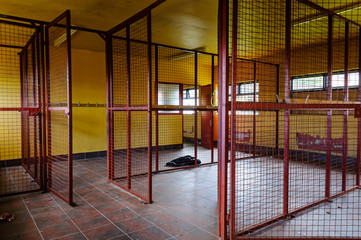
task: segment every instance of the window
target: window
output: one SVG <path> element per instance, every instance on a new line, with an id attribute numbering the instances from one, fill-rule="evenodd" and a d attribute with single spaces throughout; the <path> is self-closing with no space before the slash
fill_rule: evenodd
<path id="1" fill-rule="evenodd" d="M 158 86 L 158 105 L 174 105 L 176 106 L 180 104 L 180 91 L 179 84 L 165 84 L 159 83 Z M 179 113 L 179 111 L 159 111 L 159 113 Z"/>
<path id="2" fill-rule="evenodd" d="M 246 83 L 237 83 L 236 93 L 236 102 L 255 102 L 253 101 L 258 102 L 259 98 L 259 82 L 255 82 L 257 83 L 255 85 L 254 82 L 248 82 Z M 239 115 L 253 115 L 253 111 L 236 111 L 236 114 Z M 231 100 L 231 95 L 229 98 L 230 102 Z M 253 88 L 256 87 L 256 89 Z M 255 113 L 258 114 L 258 112 Z"/>
<path id="3" fill-rule="evenodd" d="M 195 106 L 195 90 L 194 88 L 192 89 L 187 89 L 183 90 L 183 106 Z M 187 110 L 183 111 L 183 114 L 194 114 L 194 111 L 188 110 L 189 111 L 185 111 Z M 197 106 L 199 106 L 199 90 L 197 87 Z"/>
<path id="4" fill-rule="evenodd" d="M 321 74 L 316 75 L 304 76 L 297 77 L 293 77 L 291 80 L 291 90 L 295 92 L 299 91 L 322 90 L 326 90 L 327 86 L 327 74 Z M 332 78 L 332 88 L 335 89 L 344 88 L 344 72 L 334 72 Z M 348 75 L 348 84 L 349 88 L 359 87 L 359 72 L 357 71 L 350 71 Z"/>
<path id="5" fill-rule="evenodd" d="M 320 75 L 321 76 L 315 76 L 297 77 L 292 79 L 292 90 L 295 91 L 309 90 L 318 89 L 324 89 L 324 76 Z"/>
<path id="6" fill-rule="evenodd" d="M 344 73 L 342 72 L 340 73 L 334 73 L 332 77 L 332 88 L 344 88 Z M 349 72 L 348 77 L 348 87 L 356 87 L 360 84 L 358 84 L 359 80 L 359 76 L 358 72 Z M 325 81 L 327 82 L 327 77 L 325 77 Z"/>

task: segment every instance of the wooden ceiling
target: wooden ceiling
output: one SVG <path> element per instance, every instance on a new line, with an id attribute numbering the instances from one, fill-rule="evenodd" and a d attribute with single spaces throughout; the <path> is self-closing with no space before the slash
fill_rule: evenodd
<path id="1" fill-rule="evenodd" d="M 159 43 L 192 49 L 205 46 L 207 51 L 216 53 L 217 49 L 217 22 L 218 0 L 168 0 L 153 10 L 152 20 L 153 32 L 153 41 Z M 125 20 L 154 2 L 156 0 L 59 0 L 55 1 L 47 0 L 33 0 L 29 1 L 19 0 L 1 0 L 0 14 L 10 15 L 46 21 L 50 21 L 67 9 L 71 10 L 71 21 L 73 25 L 106 31 Z M 100 51 L 104 51 L 104 42 L 100 37 L 95 34 L 80 32 L 73 37 L 73 47 Z"/>
<path id="2" fill-rule="evenodd" d="M 217 53 L 217 22 L 218 0 L 168 0 L 153 10 L 152 22 L 153 24 L 153 41 L 159 43 L 192 49 L 201 47 L 205 47 L 207 52 Z M 50 21 L 67 9 L 71 9 L 72 24 L 78 26 L 102 30 L 106 31 L 143 9 L 156 0 L 60 0 L 56 1 L 44 0 L 33 0 L 29 1 L 19 0 L 1 0 L 0 14 L 12 15 L 46 21 Z M 361 24 L 361 2 L 357 0 L 312 0 L 317 4 L 334 11 Z M 81 32 L 73 36 L 73 47 L 100 51 L 104 51 L 104 42 L 100 37 L 95 34 Z M 305 22 L 302 27 L 307 28 L 307 21 L 311 22 L 324 21 L 320 15 L 310 13 L 309 16 L 303 16 L 297 20 Z M 275 0 L 244 0 L 240 2 L 256 3 L 261 6 L 263 1 L 265 6 L 271 2 L 278 2 Z M 268 12 L 263 11 L 262 15 Z"/>

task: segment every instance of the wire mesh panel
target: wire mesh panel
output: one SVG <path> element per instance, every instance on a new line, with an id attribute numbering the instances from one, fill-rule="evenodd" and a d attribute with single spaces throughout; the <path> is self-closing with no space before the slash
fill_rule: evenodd
<path id="1" fill-rule="evenodd" d="M 47 93 L 48 149 L 48 186 L 51 191 L 71 205 L 73 201 L 72 182 L 72 111 L 71 105 L 72 101 L 71 88 L 71 58 L 70 53 L 71 45 L 70 41 L 71 37 L 70 26 L 70 12 L 66 11 L 52 22 L 46 26 L 46 41 Z"/>
<path id="2" fill-rule="evenodd" d="M 155 172 L 172 170 L 176 169 L 193 167 L 206 164 L 214 163 L 214 142 L 216 139 L 213 133 L 214 129 L 214 121 L 216 108 L 212 106 L 212 100 L 214 96 L 214 83 L 215 55 L 197 51 L 155 44 L 154 51 L 154 89 L 155 117 L 155 145 L 155 159 L 153 168 Z"/>
<path id="3" fill-rule="evenodd" d="M 108 178 L 114 183 L 147 202 L 152 202 L 151 191 L 152 155 L 151 147 L 152 143 L 152 114 L 149 110 L 151 106 L 151 41 L 151 18 L 150 11 L 155 6 L 151 6 L 123 23 L 108 31 L 106 40 L 107 50 L 108 81 L 107 96 L 108 132 Z"/>
<path id="4" fill-rule="evenodd" d="M 0 25 L 0 196 L 4 196 L 39 190 L 42 188 L 42 145 L 40 137 L 42 129 L 38 115 L 40 112 L 40 99 L 41 93 L 40 84 L 39 35 L 33 26 L 17 22 L 2 21 Z M 27 65 L 27 70 L 22 66 Z"/>
<path id="5" fill-rule="evenodd" d="M 220 228 L 223 239 L 228 234 L 231 239 L 278 239 L 317 238 L 328 239 L 361 238 L 361 231 L 359 179 L 360 173 L 360 122 L 358 112 L 360 108 L 360 57 L 360 28 L 358 16 L 359 3 L 355 1 L 318 1 L 319 5 L 307 0 L 243 1 L 220 1 L 220 60 L 221 66 L 219 84 L 223 89 L 229 87 L 227 83 L 229 77 L 231 85 L 230 94 L 223 90 L 219 97 L 223 100 L 218 112 L 227 113 L 230 109 L 229 118 L 221 115 L 219 124 L 229 128 L 229 143 L 231 151 L 227 158 L 228 149 L 226 144 L 222 144 L 220 166 L 224 167 L 231 160 L 228 171 L 220 171 L 222 183 L 221 192 L 221 217 Z M 226 52 L 231 52 L 232 58 L 230 63 Z M 223 135 L 219 141 L 226 141 L 227 136 Z M 230 101 L 229 110 L 226 102 L 227 97 Z M 225 71 L 229 62 L 229 73 Z M 247 87 L 250 91 L 247 98 Z M 245 157 L 239 160 L 240 155 Z"/>
<path id="6" fill-rule="evenodd" d="M 40 61 L 40 35 L 37 30 L 30 39 L 20 54 L 21 76 L 20 84 L 21 94 L 21 108 L 30 109 L 30 111 L 24 111 L 21 113 L 22 149 L 22 165 L 40 186 L 42 183 L 43 161 L 42 122 L 40 111 L 42 98 L 42 92 L 40 78 L 41 80 Z"/>

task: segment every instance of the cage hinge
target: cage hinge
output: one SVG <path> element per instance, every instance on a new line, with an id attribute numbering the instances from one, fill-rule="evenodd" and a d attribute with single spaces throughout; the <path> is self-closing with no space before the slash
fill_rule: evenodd
<path id="1" fill-rule="evenodd" d="M 226 216 L 226 219 L 227 225 L 230 225 L 231 218 L 231 214 L 229 211 Z"/>

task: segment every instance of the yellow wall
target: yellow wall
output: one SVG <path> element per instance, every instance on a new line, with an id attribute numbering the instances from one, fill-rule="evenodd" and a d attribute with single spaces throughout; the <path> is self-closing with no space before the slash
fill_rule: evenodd
<path id="1" fill-rule="evenodd" d="M 106 150 L 107 146 L 106 108 L 104 106 L 106 102 L 106 79 L 105 54 L 101 52 L 88 51 L 86 50 L 72 49 L 73 103 L 94 103 L 102 104 L 103 107 L 74 107 L 73 110 L 73 152 L 75 153 L 99 151 Z"/>
<path id="2" fill-rule="evenodd" d="M 1 48 L 1 53 L 3 57 L 0 58 L 0 108 L 11 107 L 20 107 L 20 90 L 19 61 L 19 57 L 17 54 L 20 49 Z M 19 112 L 0 112 L 0 160 L 16 159 L 21 158 L 21 120 Z"/>

